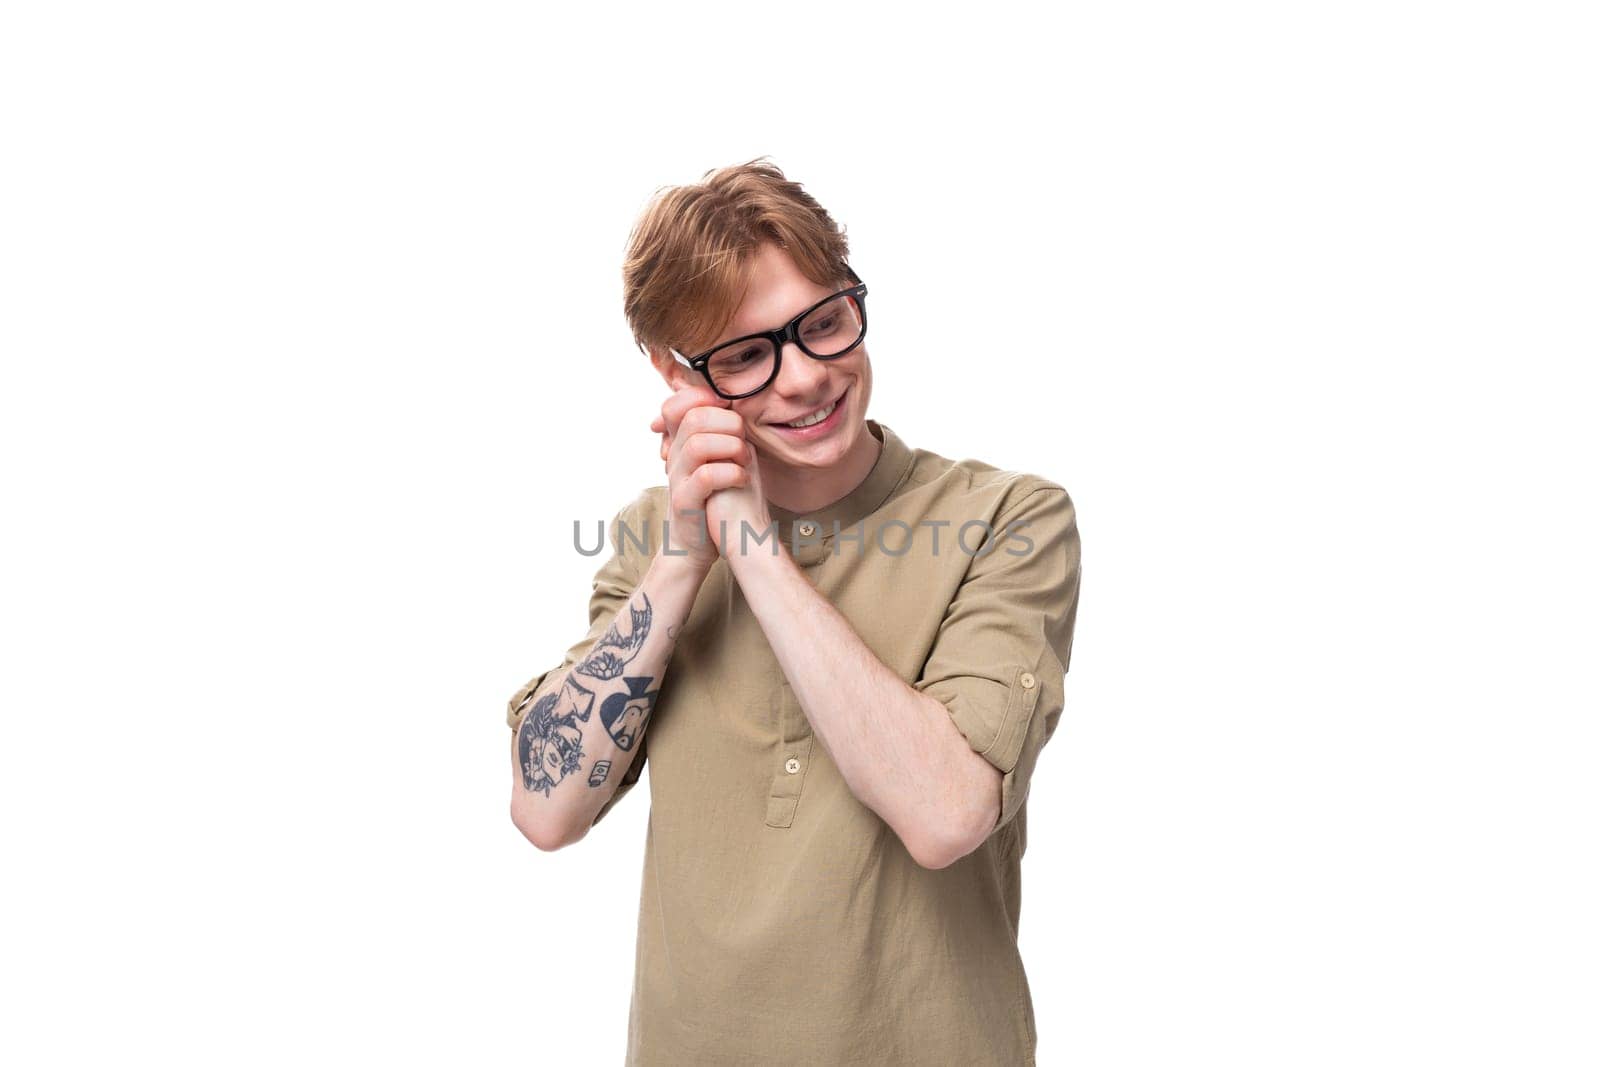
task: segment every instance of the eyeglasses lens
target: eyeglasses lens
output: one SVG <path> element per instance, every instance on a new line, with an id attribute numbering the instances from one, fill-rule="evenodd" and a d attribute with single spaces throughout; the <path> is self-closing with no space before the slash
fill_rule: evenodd
<path id="1" fill-rule="evenodd" d="M 798 328 L 801 344 L 815 356 L 828 357 L 843 352 L 859 340 L 862 330 L 862 318 L 854 299 L 846 295 L 840 295 L 812 311 L 801 322 Z"/>
<path id="2" fill-rule="evenodd" d="M 760 388 L 771 376 L 774 365 L 774 350 L 770 341 L 765 339 L 753 339 L 720 349 L 713 353 L 707 364 L 707 371 L 718 390 L 730 394 L 743 393 Z"/>

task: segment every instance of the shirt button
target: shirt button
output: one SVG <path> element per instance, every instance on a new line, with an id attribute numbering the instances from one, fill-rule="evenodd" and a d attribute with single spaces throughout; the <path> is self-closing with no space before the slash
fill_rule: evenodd
<path id="1" fill-rule="evenodd" d="M 1036 685 L 1036 680 L 1035 676 L 1025 671 L 1020 678 L 1020 683 L 1024 689 L 1031 689 Z"/>
<path id="2" fill-rule="evenodd" d="M 808 537 L 812 536 L 816 530 L 815 525 L 809 522 L 803 522 L 799 524 L 798 529 L 801 536 Z"/>
<path id="3" fill-rule="evenodd" d="M 791 774 L 797 773 L 801 764 L 798 759 L 791 757 L 786 761 L 785 766 L 786 771 Z"/>

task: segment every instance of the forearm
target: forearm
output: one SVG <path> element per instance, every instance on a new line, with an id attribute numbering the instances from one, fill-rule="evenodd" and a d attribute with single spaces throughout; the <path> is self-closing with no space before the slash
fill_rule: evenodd
<path id="1" fill-rule="evenodd" d="M 942 704 L 910 686 L 878 659 L 840 613 L 808 581 L 787 553 L 732 556 L 729 563 L 806 716 L 855 796 L 884 819 L 923 866 L 942 866 L 965 853 L 964 843 L 981 837 L 998 817 L 998 773 L 970 747 Z"/>
<path id="2" fill-rule="evenodd" d="M 631 596 L 587 655 L 570 669 L 552 673 L 529 698 L 513 736 L 512 818 L 523 834 L 542 849 L 558 848 L 582 838 L 627 771 L 641 747 L 655 699 L 678 635 L 691 610 L 705 572 L 676 557 L 657 554 Z"/>

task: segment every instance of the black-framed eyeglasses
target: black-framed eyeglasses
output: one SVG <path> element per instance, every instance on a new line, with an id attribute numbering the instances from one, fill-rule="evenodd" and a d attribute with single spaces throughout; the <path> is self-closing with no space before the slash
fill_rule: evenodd
<path id="1" fill-rule="evenodd" d="M 731 340 L 690 359 L 669 348 L 678 362 L 702 374 L 714 392 L 724 399 L 739 399 L 756 394 L 769 386 L 779 373 L 783 347 L 792 341 L 810 358 L 827 361 L 845 356 L 859 346 L 865 335 L 867 323 L 865 305 L 867 287 L 847 265 L 846 270 L 855 285 L 827 297 L 801 312 L 780 329 L 755 333 Z"/>

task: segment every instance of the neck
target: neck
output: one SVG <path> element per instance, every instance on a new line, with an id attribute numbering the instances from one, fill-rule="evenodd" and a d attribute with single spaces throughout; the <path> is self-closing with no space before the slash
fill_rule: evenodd
<path id="1" fill-rule="evenodd" d="M 837 463 L 824 469 L 801 469 L 779 464 L 761 463 L 761 478 L 766 498 L 771 504 L 797 514 L 818 510 L 835 502 L 847 495 L 862 483 L 871 471 L 882 449 L 882 444 L 863 423 L 857 439 L 843 458 Z"/>

